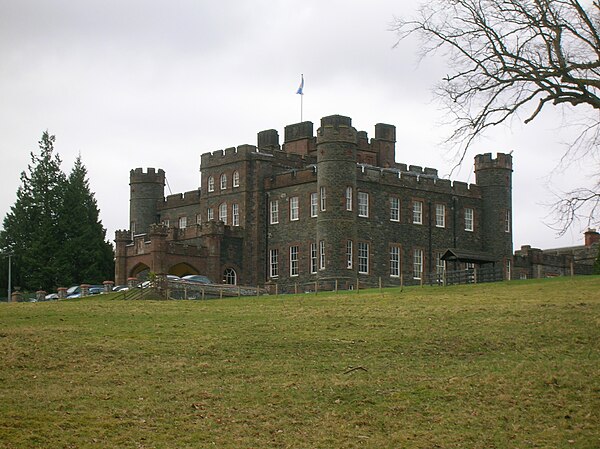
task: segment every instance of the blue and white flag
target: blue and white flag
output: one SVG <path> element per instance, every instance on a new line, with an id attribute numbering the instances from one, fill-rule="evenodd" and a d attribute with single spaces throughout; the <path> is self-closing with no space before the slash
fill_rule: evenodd
<path id="1" fill-rule="evenodd" d="M 297 90 L 296 94 L 304 95 L 303 94 L 304 82 L 303 73 L 301 76 L 301 82 Z"/>

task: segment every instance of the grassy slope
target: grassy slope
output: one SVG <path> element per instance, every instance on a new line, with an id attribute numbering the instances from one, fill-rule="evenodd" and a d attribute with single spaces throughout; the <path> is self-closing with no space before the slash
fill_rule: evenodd
<path id="1" fill-rule="evenodd" d="M 90 447 L 176 448 L 190 447 L 295 448 L 409 447 L 524 448 L 600 448 L 600 277 L 587 277 L 442 288 L 415 288 L 380 292 L 203 301 L 113 301 L 103 298 L 31 304 L 5 304 L 0 306 L 0 448 L 53 447 L 85 448 Z"/>

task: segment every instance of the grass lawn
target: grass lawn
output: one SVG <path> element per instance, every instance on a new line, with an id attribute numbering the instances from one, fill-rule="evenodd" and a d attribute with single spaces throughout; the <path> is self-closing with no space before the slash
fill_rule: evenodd
<path id="1" fill-rule="evenodd" d="M 196 301 L 123 301 L 104 296 L 90 299 L 0 305 L 0 448 L 417 448 L 600 448 L 600 276 L 467 286 L 410 288 L 346 293 Z"/>

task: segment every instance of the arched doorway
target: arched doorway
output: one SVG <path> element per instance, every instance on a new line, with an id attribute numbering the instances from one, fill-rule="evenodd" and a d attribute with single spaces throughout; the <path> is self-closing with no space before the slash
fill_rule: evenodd
<path id="1" fill-rule="evenodd" d="M 174 275 L 181 277 L 188 275 L 194 275 L 201 274 L 194 267 L 186 263 L 179 263 L 169 268 L 169 274 Z"/>
<path id="2" fill-rule="evenodd" d="M 133 268 L 130 273 L 129 277 L 136 278 L 140 280 L 147 280 L 150 270 L 148 266 L 142 263 L 140 263 L 133 267 Z"/>

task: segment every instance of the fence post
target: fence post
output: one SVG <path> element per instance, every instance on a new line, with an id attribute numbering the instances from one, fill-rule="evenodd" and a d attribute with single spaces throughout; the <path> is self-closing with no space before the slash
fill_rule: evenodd
<path id="1" fill-rule="evenodd" d="M 294 284 L 294 290 L 295 294 L 298 294 L 298 285 L 296 281 Z"/>
<path id="2" fill-rule="evenodd" d="M 318 293 L 318 281 L 315 281 L 315 295 L 319 294 Z"/>
<path id="3" fill-rule="evenodd" d="M 336 278 L 335 283 L 335 293 L 339 292 L 338 291 L 338 281 Z"/>
<path id="4" fill-rule="evenodd" d="M 359 294 L 360 290 L 359 278 L 357 276 L 356 281 L 356 286 L 357 294 Z"/>
<path id="5" fill-rule="evenodd" d="M 381 294 L 382 292 L 382 279 L 380 275 L 378 282 L 379 282 L 379 290 Z"/>

